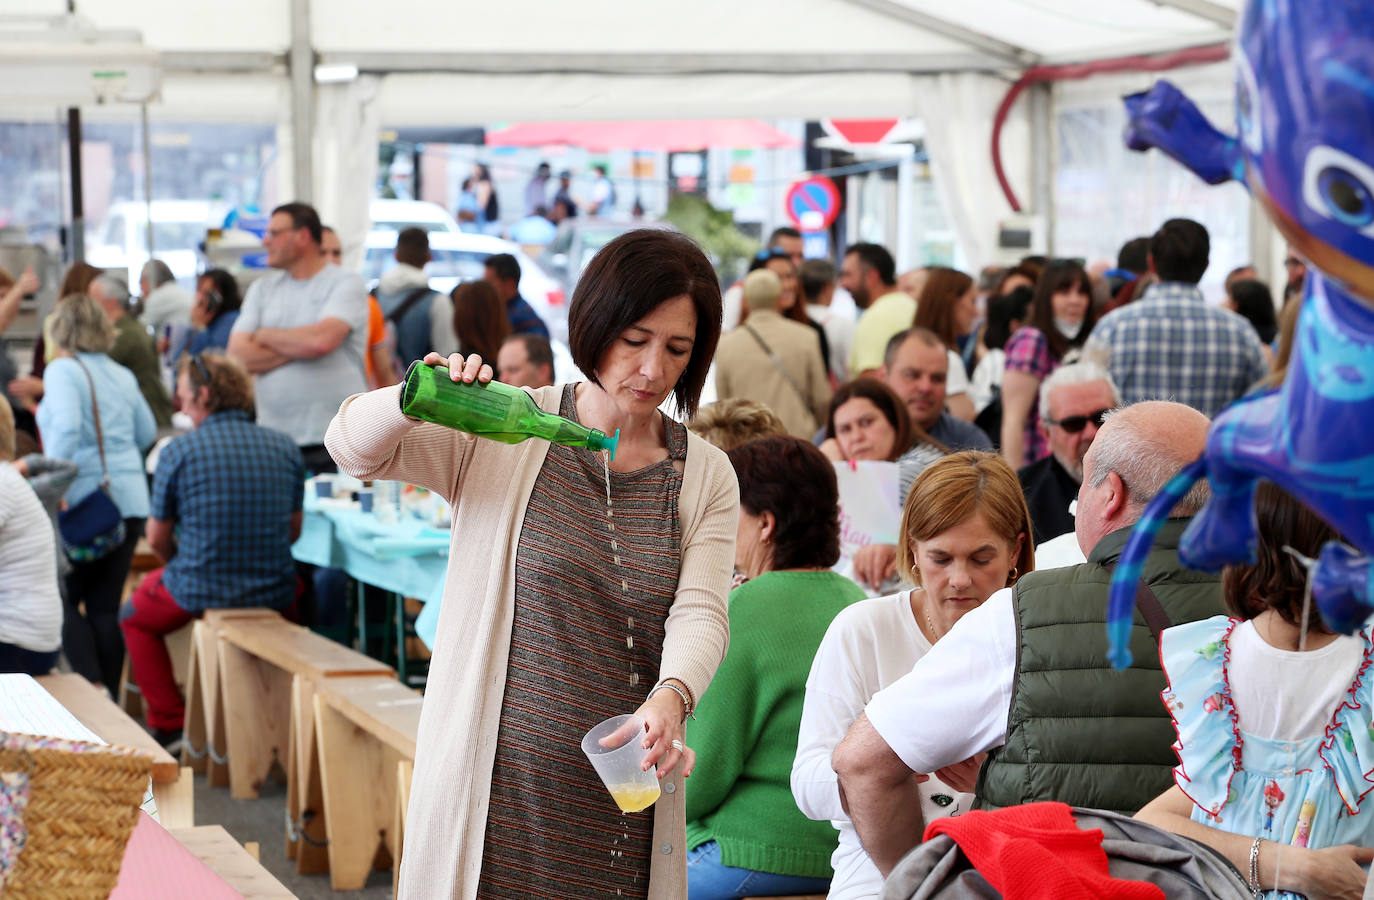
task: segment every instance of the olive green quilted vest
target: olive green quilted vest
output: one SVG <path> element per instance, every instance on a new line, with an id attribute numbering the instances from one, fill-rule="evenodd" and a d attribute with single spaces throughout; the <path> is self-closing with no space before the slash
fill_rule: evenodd
<path id="1" fill-rule="evenodd" d="M 1005 745 L 990 752 L 977 781 L 975 807 L 985 809 L 1052 800 L 1131 815 L 1172 784 L 1174 730 L 1160 696 L 1166 685 L 1154 640 L 1137 610 L 1130 645 L 1134 663 L 1125 671 L 1114 671 L 1107 662 L 1106 613 L 1109 579 L 1130 532 L 1129 528 L 1110 533 L 1095 546 L 1086 564 L 1031 573 L 1020 579 L 1013 592 L 1017 629 L 1017 662 Z M 1142 571 L 1173 625 L 1225 613 L 1219 576 L 1185 569 L 1177 559 L 1177 549 L 1187 519 L 1166 521 Z"/>

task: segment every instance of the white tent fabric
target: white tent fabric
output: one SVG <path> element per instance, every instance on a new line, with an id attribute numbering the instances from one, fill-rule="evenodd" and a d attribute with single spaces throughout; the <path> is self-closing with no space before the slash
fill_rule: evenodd
<path id="1" fill-rule="evenodd" d="M 375 76 L 363 76 L 350 83 L 321 85 L 317 91 L 315 146 L 315 200 L 322 219 L 337 230 L 345 251 L 344 266 L 359 268 L 364 250 L 363 240 L 371 224 L 368 208 L 372 193 L 369 187 L 376 182 L 378 162 L 376 150 L 379 130 L 379 79 Z"/>
<path id="2" fill-rule="evenodd" d="M 1005 81 L 976 73 L 953 73 L 920 78 L 915 110 L 926 126 L 925 144 L 932 168 L 932 177 L 944 207 L 952 221 L 965 259 L 973 265 L 982 265 L 996 258 L 996 225 L 1012 211 L 996 180 L 989 152 L 994 114 L 1008 87 Z M 1008 120 L 1003 132 L 1003 166 L 1018 195 L 1026 197 L 1030 179 L 1029 134 L 1023 105 Z"/>
<path id="3" fill-rule="evenodd" d="M 310 157 L 298 156 L 298 165 L 314 169 L 315 199 L 339 222 L 352 221 L 340 198 L 346 190 L 370 196 L 372 170 L 352 151 L 371 146 L 377 126 L 466 125 L 545 119 L 776 117 L 814 118 L 920 115 L 926 122 L 935 178 L 969 261 L 989 259 L 993 225 L 1008 211 L 990 171 L 989 118 L 1005 89 L 1029 66 L 1216 43 L 1227 39 L 1240 0 L 903 0 L 791 0 L 785 8 L 760 0 L 642 0 L 629 11 L 620 0 L 586 0 L 578 4 L 525 0 L 480 5 L 414 0 L 390 0 L 382 10 L 366 0 L 249 0 L 189 7 L 181 0 L 80 0 L 79 13 L 99 29 L 136 29 L 165 65 L 163 97 L 150 116 L 276 122 L 284 162 L 299 150 L 293 138 L 315 132 Z M 376 83 L 361 79 L 349 88 L 314 85 L 316 116 L 293 121 L 288 51 L 294 44 L 304 58 L 355 65 Z M 1026 201 L 1030 148 L 1023 100 L 1001 140 L 1008 176 Z M 6 0 L 4 16 L 62 16 L 67 0 Z M 292 165 L 276 167 L 284 182 L 292 178 Z"/>

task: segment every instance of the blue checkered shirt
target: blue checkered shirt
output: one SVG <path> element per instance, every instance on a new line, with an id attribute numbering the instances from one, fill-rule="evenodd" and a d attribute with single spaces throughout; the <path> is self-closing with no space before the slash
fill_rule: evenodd
<path id="1" fill-rule="evenodd" d="M 291 551 L 290 521 L 293 513 L 302 510 L 305 471 L 301 454 L 293 440 L 282 433 L 256 425 L 247 411 L 229 410 L 211 414 L 194 431 L 170 442 L 161 452 L 154 481 L 151 516 L 176 525 L 177 549 L 164 571 L 163 584 L 180 607 L 194 613 L 209 608 L 261 606 L 284 610 L 295 598 L 296 573 Z"/>
<path id="2" fill-rule="evenodd" d="M 1212 418 L 1269 373 L 1257 333 L 1245 319 L 1233 312 L 1208 305 L 1195 285 L 1177 283 L 1162 283 L 1151 286 L 1140 299 L 1108 314 L 1096 324 L 1084 350 L 1088 358 L 1104 356 L 1127 404 L 1151 399 L 1167 399 L 1186 404 Z"/>

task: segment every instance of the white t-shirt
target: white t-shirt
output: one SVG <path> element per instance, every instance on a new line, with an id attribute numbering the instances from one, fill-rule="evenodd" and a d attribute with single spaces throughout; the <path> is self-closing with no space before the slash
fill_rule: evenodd
<path id="1" fill-rule="evenodd" d="M 970 382 L 961 356 L 955 350 L 948 350 L 948 368 L 946 382 L 946 398 L 962 394 L 968 394 L 970 390 Z"/>
<path id="2" fill-rule="evenodd" d="M 848 361 L 852 345 L 855 326 L 855 320 L 829 306 L 807 304 L 806 309 L 809 317 L 821 327 L 825 333 L 829 349 L 830 370 L 840 382 L 848 381 Z"/>
<path id="3" fill-rule="evenodd" d="M 1016 672 L 1016 631 L 1011 587 L 998 590 L 982 605 L 968 612 L 914 665 L 910 672 L 874 695 L 864 710 L 875 730 L 913 772 L 928 773 L 1004 744 Z"/>
<path id="4" fill-rule="evenodd" d="M 989 350 L 975 368 L 970 385 L 970 396 L 974 404 L 975 412 L 980 413 L 989 406 L 996 395 L 1000 392 L 1005 366 L 1005 351 L 999 348 Z"/>
<path id="5" fill-rule="evenodd" d="M 1363 661 L 1363 639 L 1357 636 L 1339 636 L 1325 647 L 1307 652 L 1283 650 L 1272 646 L 1260 636 L 1252 620 L 1237 625 L 1230 634 L 1230 655 L 1227 669 L 1232 698 L 1242 731 L 1266 738 L 1289 741 L 1298 741 L 1321 734 L 1330 722 L 1338 704 L 1342 702 Z M 1313 672 L 1329 673 L 1329 677 L 1313 679 Z"/>
<path id="6" fill-rule="evenodd" d="M 60 647 L 63 610 L 57 580 L 56 540 L 51 521 L 38 498 L 22 476 L 8 462 L 0 462 L 0 642 L 12 644 L 33 652 L 50 652 Z"/>
<path id="7" fill-rule="evenodd" d="M 261 328 L 289 329 L 313 325 L 327 318 L 337 318 L 349 324 L 351 331 L 335 351 L 315 359 L 294 360 L 256 377 L 257 424 L 288 434 L 299 446 L 322 444 L 326 428 L 346 397 L 366 390 L 363 359 L 367 349 L 368 304 L 361 275 L 327 264 L 310 279 L 297 280 L 280 270 L 258 278 L 248 289 L 232 333 L 251 333 Z"/>
<path id="8" fill-rule="evenodd" d="M 841 834 L 831 861 L 834 872 L 828 900 L 854 900 L 879 897 L 884 879 L 861 845 L 858 837 L 840 802 L 836 775 L 831 764 L 831 755 L 872 695 L 909 672 L 914 664 L 932 649 L 917 623 L 910 605 L 911 591 L 857 602 L 834 618 L 816 653 L 808 680 L 790 786 L 800 810 L 814 820 L 830 820 Z M 933 777 L 919 786 L 922 809 L 926 822 L 970 809 L 973 795 L 957 792 Z"/>

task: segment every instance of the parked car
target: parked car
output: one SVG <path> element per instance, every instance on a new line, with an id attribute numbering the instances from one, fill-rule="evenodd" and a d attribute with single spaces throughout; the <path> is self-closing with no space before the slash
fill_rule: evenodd
<path id="1" fill-rule="evenodd" d="M 156 200 L 151 203 L 153 226 L 153 256 L 167 264 L 181 285 L 193 290 L 198 261 L 198 247 L 205 241 L 208 228 L 218 226 L 223 219 L 223 211 L 212 201 L 180 200 Z M 125 276 L 132 291 L 137 294 L 139 277 L 143 265 L 149 260 L 146 228 L 148 205 L 142 202 L 121 201 L 111 205 L 103 223 L 87 235 L 86 260 L 90 264 Z"/>
<path id="2" fill-rule="evenodd" d="M 521 269 L 520 292 L 545 322 L 555 340 L 567 343 L 567 311 L 563 289 L 546 272 L 517 245 L 497 237 L 461 232 L 432 232 L 429 237 L 432 260 L 426 268 L 432 289 L 448 293 L 460 282 L 483 278 L 487 257 L 506 252 L 516 257 Z M 397 231 L 374 230 L 367 235 L 362 272 L 365 280 L 370 286 L 395 264 L 394 253 Z"/>
<path id="3" fill-rule="evenodd" d="M 373 199 L 369 205 L 369 214 L 372 221 L 372 231 L 398 232 L 409 227 L 419 227 L 428 232 L 459 233 L 460 229 L 456 219 L 440 205 L 424 201 L 385 199 Z"/>
<path id="4" fill-rule="evenodd" d="M 628 231 L 644 228 L 673 229 L 668 223 L 595 219 L 578 217 L 562 221 L 554 240 L 538 257 L 539 265 L 561 285 L 566 296 L 570 297 L 582 272 L 595 254 L 613 239 Z"/>

